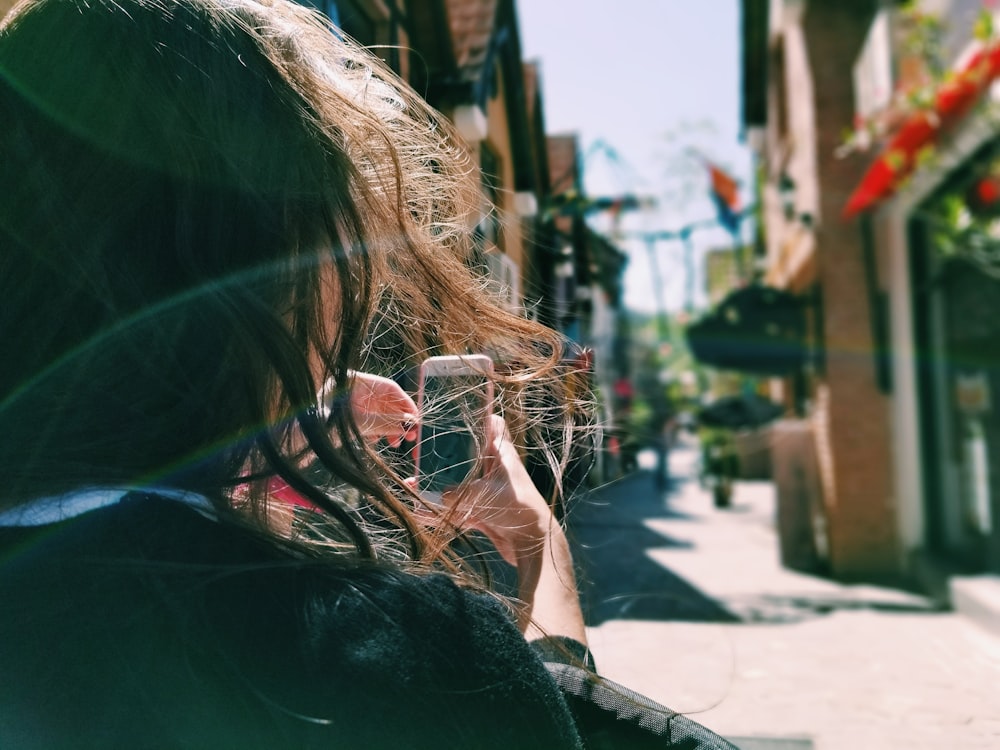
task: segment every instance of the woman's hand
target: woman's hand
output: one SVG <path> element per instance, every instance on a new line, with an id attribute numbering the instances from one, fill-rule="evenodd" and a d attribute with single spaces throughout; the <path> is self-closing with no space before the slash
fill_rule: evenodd
<path id="1" fill-rule="evenodd" d="M 383 438 L 393 447 L 398 447 L 403 440 L 414 441 L 417 436 L 418 411 L 413 399 L 392 379 L 367 373 L 352 372 L 348 383 L 349 403 L 354 420 L 363 436 L 373 442 Z M 329 382 L 321 395 L 325 402 L 336 390 Z"/>
<path id="2" fill-rule="evenodd" d="M 488 418 L 486 429 L 486 451 L 483 462 L 483 477 L 443 494 L 444 504 L 454 510 L 453 522 L 463 528 L 475 529 L 485 534 L 508 563 L 517 566 L 520 559 L 535 552 L 543 543 L 555 524 L 551 510 L 534 485 L 517 452 L 506 425 L 501 417 L 493 415 Z"/>
<path id="3" fill-rule="evenodd" d="M 524 466 L 503 420 L 498 416 L 490 416 L 487 425 L 487 441 L 483 477 L 455 490 L 443 494 L 443 501 L 452 511 L 452 522 L 463 528 L 479 530 L 488 537 L 506 561 L 518 569 L 519 598 L 527 605 L 521 619 L 522 630 L 528 638 L 544 635 L 564 635 L 586 644 L 586 636 L 568 542 L 550 508 L 534 485 Z"/>

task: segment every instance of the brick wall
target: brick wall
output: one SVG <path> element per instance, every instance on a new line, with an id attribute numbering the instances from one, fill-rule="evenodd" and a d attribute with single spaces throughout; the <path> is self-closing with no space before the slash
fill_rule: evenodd
<path id="1" fill-rule="evenodd" d="M 825 501 L 829 524 L 830 564 L 837 577 L 891 578 L 899 572 L 900 559 L 892 478 L 891 434 L 887 398 L 877 386 L 861 229 L 856 221 L 843 223 L 839 214 L 868 163 L 862 156 L 839 160 L 834 154 L 844 128 L 852 122 L 854 111 L 852 68 L 870 23 L 875 3 L 862 1 L 820 2 L 809 2 L 803 21 L 815 96 L 818 179 L 821 189 L 817 232 L 818 280 L 822 286 L 826 367 L 824 377 L 827 412 L 819 422 L 827 433 L 816 438 L 826 472 Z"/>

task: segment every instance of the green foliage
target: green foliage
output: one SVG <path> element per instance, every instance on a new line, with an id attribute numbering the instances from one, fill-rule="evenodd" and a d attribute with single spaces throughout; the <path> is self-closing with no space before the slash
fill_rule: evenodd
<path id="1" fill-rule="evenodd" d="M 920 149 L 916 156 L 915 164 L 917 169 L 925 168 L 930 166 L 934 163 L 938 156 L 938 151 L 935 145 L 929 144 Z"/>
<path id="2" fill-rule="evenodd" d="M 901 52 L 905 55 L 920 57 L 932 77 L 937 78 L 944 74 L 946 67 L 943 55 L 943 43 L 945 24 L 940 16 L 922 12 L 916 3 L 908 3 L 898 11 L 899 26 L 903 31 L 900 41 Z"/>
<path id="3" fill-rule="evenodd" d="M 994 36 L 995 31 L 994 26 L 994 18 L 991 10 L 984 7 L 978 13 L 974 26 L 974 35 L 976 39 L 985 42 L 991 40 Z"/>
<path id="4" fill-rule="evenodd" d="M 1000 277 L 1000 218 L 996 215 L 978 215 L 969 209 L 966 196 L 957 190 L 942 197 L 920 214 L 928 229 L 930 244 L 934 253 L 943 261 L 962 259 L 971 263 L 990 276 Z"/>

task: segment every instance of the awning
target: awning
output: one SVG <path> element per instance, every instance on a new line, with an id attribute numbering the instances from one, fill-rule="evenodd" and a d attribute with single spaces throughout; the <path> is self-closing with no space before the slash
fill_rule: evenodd
<path id="1" fill-rule="evenodd" d="M 804 301 L 793 294 L 766 286 L 754 285 L 730 293 L 713 311 L 688 327 L 686 331 L 687 343 L 695 359 L 703 364 L 720 368 L 761 375 L 785 375 L 796 371 L 805 364 L 806 356 Z"/>
<path id="2" fill-rule="evenodd" d="M 700 425 L 708 427 L 738 429 L 762 427 L 783 415 L 785 407 L 755 394 L 741 394 L 722 397 L 701 408 L 697 413 L 697 420 Z"/>
<path id="3" fill-rule="evenodd" d="M 846 220 L 874 207 L 878 203 L 892 195 L 917 166 L 921 151 L 935 142 L 939 136 L 968 114 L 986 90 L 1000 74 L 1000 43 L 979 49 L 963 67 L 937 89 L 931 106 L 913 113 L 905 120 L 867 171 L 845 206 L 842 216 Z"/>

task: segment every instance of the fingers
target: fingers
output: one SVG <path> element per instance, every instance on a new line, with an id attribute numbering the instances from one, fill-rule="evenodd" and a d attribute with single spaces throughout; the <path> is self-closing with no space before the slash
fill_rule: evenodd
<path id="1" fill-rule="evenodd" d="M 392 448 L 398 448 L 404 440 L 411 442 L 417 440 L 417 429 L 414 422 L 406 415 L 381 415 L 379 419 L 371 422 L 368 430 L 362 424 L 362 433 L 373 439 L 384 438 Z"/>
<path id="2" fill-rule="evenodd" d="M 500 415 L 495 414 L 491 414 L 487 417 L 486 424 L 486 433 L 488 445 L 499 453 L 501 443 L 505 441 L 510 444 L 511 439 L 508 427 L 505 421 Z"/>
<path id="3" fill-rule="evenodd" d="M 487 418 L 486 427 L 486 442 L 484 460 L 484 474 L 488 475 L 494 473 L 502 466 L 510 467 L 512 461 L 520 464 L 520 458 L 515 447 L 507 425 L 501 416 L 493 414 Z"/>
<path id="4" fill-rule="evenodd" d="M 415 421 L 417 417 L 417 406 L 411 397 L 394 381 L 388 378 L 367 373 L 356 373 L 351 384 L 351 400 L 352 408 L 357 408 L 364 414 L 394 415 Z"/>
<path id="5" fill-rule="evenodd" d="M 388 378 L 367 373 L 353 373 L 350 390 L 350 404 L 355 420 L 361 431 L 366 437 L 374 439 L 385 438 L 393 447 L 397 447 L 405 440 L 411 441 L 416 439 L 418 415 L 416 403 L 396 382 Z"/>
<path id="6" fill-rule="evenodd" d="M 446 490 L 440 494 L 442 506 L 453 511 L 461 508 L 461 516 L 467 516 L 474 515 L 477 508 L 486 505 L 483 501 L 492 484 L 488 479 L 476 479 Z"/>

